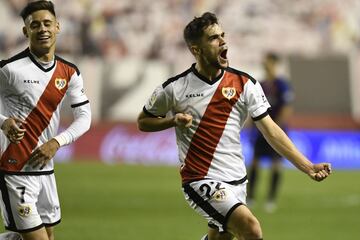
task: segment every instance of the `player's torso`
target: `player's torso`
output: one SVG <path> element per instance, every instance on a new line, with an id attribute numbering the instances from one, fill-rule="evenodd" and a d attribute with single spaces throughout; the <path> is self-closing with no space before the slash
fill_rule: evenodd
<path id="1" fill-rule="evenodd" d="M 246 107 L 242 101 L 242 96 L 244 79 L 233 73 L 225 71 L 221 77 L 211 82 L 203 79 L 192 72 L 172 83 L 173 85 L 173 98 L 174 104 L 173 115 L 179 112 L 191 114 L 193 117 L 193 125 L 188 129 L 184 129 L 176 128 L 177 138 L 181 163 L 186 166 L 182 169 L 183 180 L 205 177 L 234 180 L 242 174 L 243 160 L 240 139 L 240 130 L 247 116 L 247 112 Z M 189 166 L 194 164 L 193 169 L 197 167 L 199 171 L 193 172 Z"/>
<path id="2" fill-rule="evenodd" d="M 6 137 L 2 134 L 0 147 L 1 153 L 1 169 L 11 172 L 24 171 L 35 171 L 28 168 L 27 163 L 28 157 L 35 148 L 50 140 L 57 133 L 59 122 L 59 114 L 62 101 L 65 95 L 72 75 L 75 71 L 56 59 L 50 68 L 44 68 L 29 57 L 24 57 L 6 64 L 2 69 L 6 76 L 6 80 L 2 79 L 1 99 L 2 103 L 2 114 L 8 117 L 17 117 L 27 122 L 24 127 L 26 130 L 24 137 L 19 144 L 10 144 Z M 52 161 L 42 171 L 52 170 L 53 166 Z"/>

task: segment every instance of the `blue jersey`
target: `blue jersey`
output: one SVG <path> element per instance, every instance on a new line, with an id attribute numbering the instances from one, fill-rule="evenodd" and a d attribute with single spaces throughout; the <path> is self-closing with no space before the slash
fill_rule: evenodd
<path id="1" fill-rule="evenodd" d="M 280 113 L 281 109 L 285 106 L 289 104 L 293 101 L 293 92 L 289 84 L 285 79 L 279 77 L 271 81 L 262 81 L 261 85 L 266 96 L 271 106 L 271 110 L 269 113 L 272 118 L 273 118 L 275 122 L 277 118 Z"/>

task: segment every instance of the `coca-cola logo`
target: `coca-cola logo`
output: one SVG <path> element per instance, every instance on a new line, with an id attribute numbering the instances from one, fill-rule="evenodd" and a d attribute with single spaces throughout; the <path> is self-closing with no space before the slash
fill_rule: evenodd
<path id="1" fill-rule="evenodd" d="M 100 152 L 100 156 L 103 161 L 109 163 L 123 162 L 130 163 L 153 164 L 162 164 L 177 165 L 179 161 L 178 158 L 178 153 L 176 145 L 176 141 L 174 131 L 170 130 L 152 133 L 145 133 L 131 130 L 122 126 L 114 128 L 108 132 L 101 143 Z"/>

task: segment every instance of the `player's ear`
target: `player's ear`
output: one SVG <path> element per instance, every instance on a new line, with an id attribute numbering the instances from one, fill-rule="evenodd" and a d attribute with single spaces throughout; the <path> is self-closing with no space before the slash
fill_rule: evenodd
<path id="1" fill-rule="evenodd" d="M 26 27 L 24 26 L 22 30 L 25 37 L 28 38 L 28 33 Z"/>
<path id="2" fill-rule="evenodd" d="M 195 55 L 197 55 L 201 54 L 201 49 L 196 45 L 191 45 L 190 50 L 191 48 L 191 52 Z"/>
<path id="3" fill-rule="evenodd" d="M 56 21 L 56 33 L 59 33 L 60 31 L 60 25 L 58 21 Z"/>

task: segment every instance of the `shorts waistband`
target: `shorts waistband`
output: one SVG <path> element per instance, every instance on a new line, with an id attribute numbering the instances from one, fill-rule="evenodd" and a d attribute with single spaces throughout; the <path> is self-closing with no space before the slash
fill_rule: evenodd
<path id="1" fill-rule="evenodd" d="M 241 179 L 228 182 L 226 182 L 227 184 L 234 185 L 238 185 L 243 183 L 248 179 L 247 176 L 248 175 L 245 176 L 242 178 Z"/>
<path id="2" fill-rule="evenodd" d="M 228 181 L 230 182 L 222 181 L 228 184 L 236 186 L 237 185 L 239 185 L 247 181 L 248 177 L 247 179 L 247 175 L 244 176 L 244 177 L 238 180 Z M 205 179 L 194 179 L 194 180 L 186 182 L 182 184 L 183 187 L 193 182 L 204 180 Z"/>

